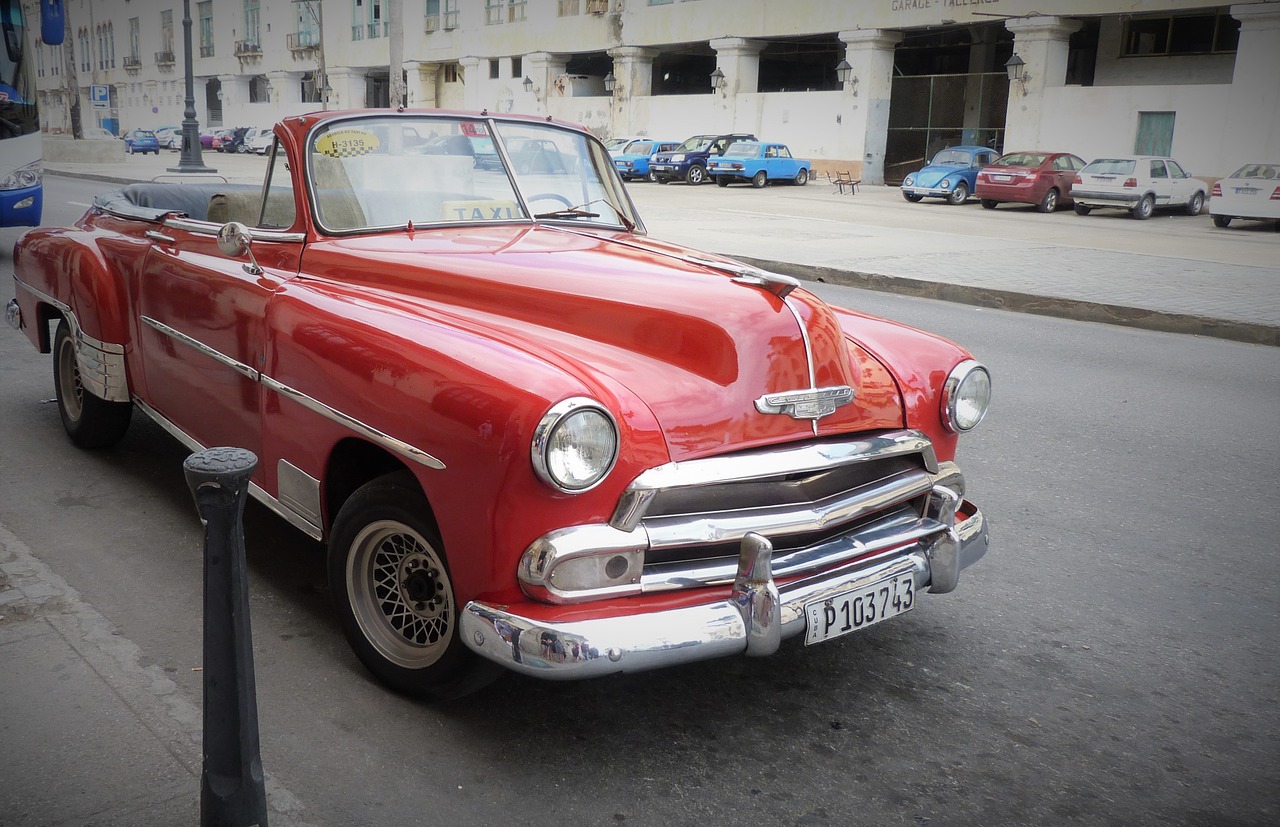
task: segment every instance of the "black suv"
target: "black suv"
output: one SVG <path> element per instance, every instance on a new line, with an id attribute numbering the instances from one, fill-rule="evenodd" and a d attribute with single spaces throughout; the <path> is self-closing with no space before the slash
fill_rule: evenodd
<path id="1" fill-rule="evenodd" d="M 733 133 L 717 135 L 699 135 L 688 138 L 677 149 L 657 154 L 650 159 L 651 177 L 663 184 L 682 179 L 691 184 L 701 184 L 708 181 L 707 164 L 709 156 L 722 154 L 735 141 L 756 141 L 755 135 L 744 133 Z"/>

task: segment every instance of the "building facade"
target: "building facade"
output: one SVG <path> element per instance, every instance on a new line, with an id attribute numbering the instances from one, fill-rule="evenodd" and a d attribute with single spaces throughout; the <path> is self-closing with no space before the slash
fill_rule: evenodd
<path id="1" fill-rule="evenodd" d="M 407 106 L 545 114 L 583 124 L 603 137 L 634 134 L 677 139 L 700 133 L 743 131 L 790 144 L 793 152 L 828 168 L 851 169 L 866 182 L 894 181 L 942 146 L 963 142 L 1010 150 L 1061 149 L 1087 158 L 1135 152 L 1174 155 L 1198 175 L 1224 176 L 1245 160 L 1280 160 L 1280 1 L 1206 5 L 1204 0 L 1060 0 L 1046 16 L 1037 0 L 194 0 L 190 1 L 196 108 L 201 125 L 264 126 L 283 116 L 315 110 L 388 106 L 396 96 Z M 35 46 L 46 130 L 67 131 L 70 95 L 80 96 L 84 124 L 120 129 L 181 123 L 183 96 L 183 0 L 64 0 L 69 36 L 62 47 Z M 39 2 L 24 0 L 30 21 L 39 17 Z M 1010 80 L 1010 60 L 1022 65 L 1019 79 Z"/>

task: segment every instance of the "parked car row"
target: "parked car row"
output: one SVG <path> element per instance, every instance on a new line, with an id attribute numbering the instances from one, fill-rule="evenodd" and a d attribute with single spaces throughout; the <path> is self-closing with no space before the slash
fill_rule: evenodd
<path id="1" fill-rule="evenodd" d="M 1207 184 L 1186 171 L 1175 159 L 1165 156 L 1132 155 L 1096 159 L 1089 163 L 1072 153 L 1041 151 L 1012 152 L 999 156 L 987 147 L 961 145 L 940 150 L 927 166 L 906 176 L 900 186 L 903 197 L 914 204 L 926 197 L 938 197 L 958 206 L 974 195 L 987 210 L 1006 202 L 1031 204 L 1044 214 L 1069 205 L 1082 217 L 1097 209 L 1127 210 L 1135 219 L 1147 220 L 1157 208 L 1182 210 L 1193 216 L 1201 213 L 1208 197 Z M 1213 186 L 1210 210 L 1218 227 L 1227 227 L 1234 218 L 1280 219 L 1280 164 L 1249 163 Z"/>
<path id="2" fill-rule="evenodd" d="M 617 172 L 625 181 L 646 180 L 666 184 L 679 179 L 694 185 L 713 180 L 722 187 L 732 183 L 748 183 L 759 189 L 771 182 L 783 181 L 803 186 L 811 176 L 811 161 L 794 158 L 786 144 L 759 141 L 749 133 L 730 133 L 720 135 L 696 135 L 681 142 L 643 138 L 636 138 L 614 143 L 610 150 Z"/>

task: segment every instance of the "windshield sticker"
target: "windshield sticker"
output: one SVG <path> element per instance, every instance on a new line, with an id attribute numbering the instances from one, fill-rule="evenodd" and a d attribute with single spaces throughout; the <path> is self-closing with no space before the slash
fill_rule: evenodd
<path id="1" fill-rule="evenodd" d="M 323 155 L 333 158 L 353 157 L 367 154 L 377 151 L 380 147 L 380 141 L 376 135 L 367 131 L 356 129 L 341 129 L 321 135 L 316 141 L 315 150 Z"/>

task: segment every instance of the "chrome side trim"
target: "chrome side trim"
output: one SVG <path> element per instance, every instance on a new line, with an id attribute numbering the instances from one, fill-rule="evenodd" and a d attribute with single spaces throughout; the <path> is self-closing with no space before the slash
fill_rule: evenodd
<path id="1" fill-rule="evenodd" d="M 743 482 L 787 474 L 819 471 L 856 463 L 919 453 L 927 471 L 936 475 L 939 466 L 932 444 L 921 431 L 901 430 L 849 441 L 777 447 L 731 455 L 670 463 L 647 470 L 638 476 L 622 494 L 608 525 L 627 533 L 640 524 L 653 500 L 662 491 L 732 482 Z"/>
<path id="2" fill-rule="evenodd" d="M 436 470 L 443 470 L 447 467 L 443 462 L 426 452 L 374 428 L 264 374 L 260 380 L 266 387 L 283 395 L 315 413 L 354 430 L 373 441 L 416 462 Z"/>
<path id="3" fill-rule="evenodd" d="M 250 483 L 249 494 L 278 516 L 313 539 L 319 541 L 323 541 L 323 532 L 318 519 L 313 523 L 305 516 L 294 511 L 285 504 L 270 495 L 256 483 Z M 134 397 L 132 403 L 167 433 L 193 452 L 206 449 L 200 443 L 138 398 Z"/>
<path id="4" fill-rule="evenodd" d="M 259 381 L 260 375 L 258 371 L 248 365 L 220 352 L 185 334 L 153 318 L 144 315 L 140 317 L 144 323 L 165 335 L 191 347 L 206 356 L 232 369 L 255 382 Z"/>
<path id="5" fill-rule="evenodd" d="M 154 241 L 167 244 L 172 244 L 176 242 L 175 238 L 153 230 L 149 230 L 144 233 L 145 237 Z"/>
<path id="6" fill-rule="evenodd" d="M 165 227 L 197 234 L 216 236 L 224 225 L 206 221 L 168 215 L 163 222 Z M 302 233 L 255 228 L 247 228 L 252 240 L 300 243 L 306 241 L 306 235 Z"/>

